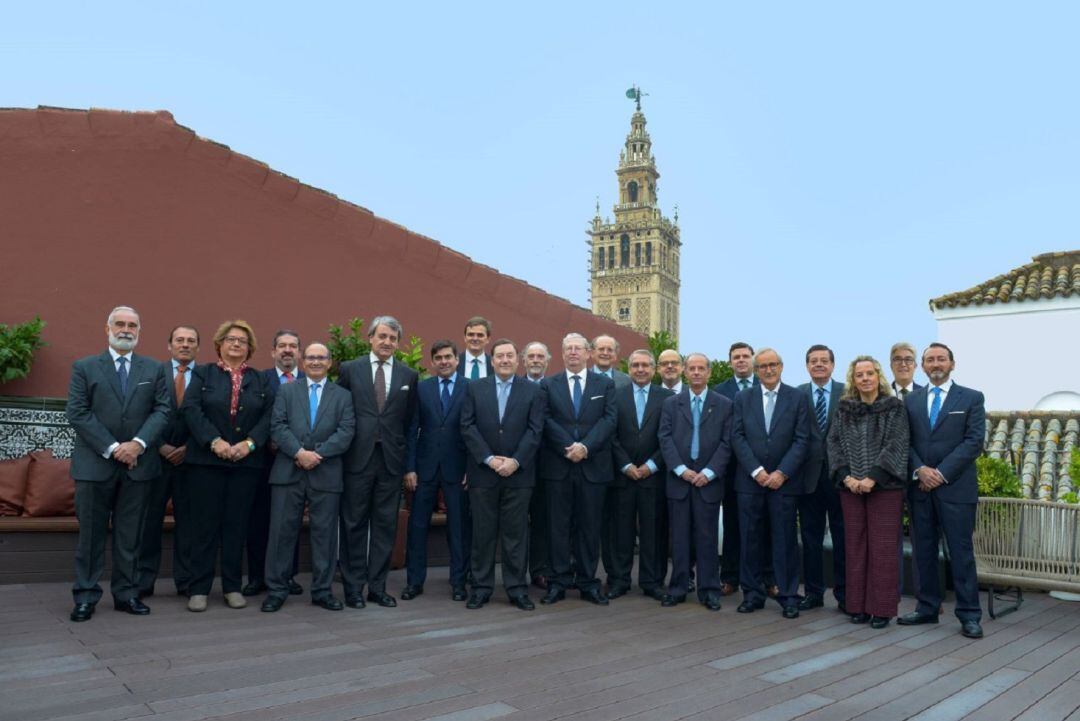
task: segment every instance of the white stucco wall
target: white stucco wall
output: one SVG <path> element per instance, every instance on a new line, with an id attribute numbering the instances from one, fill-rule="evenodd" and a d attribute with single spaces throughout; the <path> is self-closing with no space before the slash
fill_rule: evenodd
<path id="1" fill-rule="evenodd" d="M 953 375 L 957 383 L 984 391 L 988 410 L 1080 410 L 1080 298 L 1072 297 L 998 304 L 973 307 L 939 309 L 934 312 L 938 325 L 938 339 L 953 349 L 957 364 Z"/>

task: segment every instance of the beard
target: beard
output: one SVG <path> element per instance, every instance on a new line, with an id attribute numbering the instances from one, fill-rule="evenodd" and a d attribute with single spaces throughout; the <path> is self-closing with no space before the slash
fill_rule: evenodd
<path id="1" fill-rule="evenodd" d="M 137 337 L 124 331 L 118 335 L 109 330 L 109 345 L 117 351 L 125 352 L 133 350 L 137 344 Z"/>

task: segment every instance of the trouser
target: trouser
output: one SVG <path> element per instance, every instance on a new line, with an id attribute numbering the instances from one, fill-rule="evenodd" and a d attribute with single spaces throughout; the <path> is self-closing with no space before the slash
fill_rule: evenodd
<path id="1" fill-rule="evenodd" d="M 341 521 L 340 565 L 342 573 L 344 590 L 347 597 L 362 593 L 365 584 L 372 593 L 384 593 L 397 527 L 398 511 L 400 505 L 402 480 L 399 474 L 390 474 L 386 466 L 381 444 L 377 443 L 367 466 L 358 472 L 346 472 L 340 512 Z"/>
<path id="2" fill-rule="evenodd" d="M 548 584 L 565 590 L 573 581 L 581 591 L 596 589 L 599 585 L 596 573 L 599 560 L 600 531 L 606 485 L 588 482 L 579 468 L 573 467 L 565 480 L 548 481 L 548 499 L 552 577 Z M 572 572 L 571 555 L 575 564 Z"/>
<path id="3" fill-rule="evenodd" d="M 469 489 L 470 504 L 473 514 L 471 561 L 474 593 L 490 596 L 494 589 L 496 547 L 501 545 L 501 561 L 503 584 L 508 596 L 512 599 L 527 593 L 529 580 L 526 567 L 528 556 L 528 513 L 532 489 L 497 485 L 483 488 L 473 487 Z"/>
<path id="4" fill-rule="evenodd" d="M 794 605 L 798 603 L 799 558 L 796 525 L 797 496 L 784 494 L 778 491 L 767 491 L 763 493 L 738 493 L 741 538 L 740 583 L 746 601 L 763 602 L 765 596 L 762 571 L 762 550 L 757 542 L 767 521 L 772 544 L 771 553 L 775 582 L 779 589 L 778 601 L 784 606 Z"/>
<path id="5" fill-rule="evenodd" d="M 248 523 L 248 530 L 246 538 L 246 552 L 248 576 L 249 582 L 256 583 L 264 581 L 264 577 L 271 519 L 271 486 L 268 481 L 268 473 L 264 473 L 257 484 Z M 299 572 L 299 539 L 297 539 L 292 558 L 293 564 L 289 574 L 290 580 Z"/>
<path id="6" fill-rule="evenodd" d="M 265 572 L 264 576 L 271 596 L 283 599 L 289 594 L 289 581 L 293 575 L 294 548 L 298 545 L 305 502 L 309 508 L 309 528 L 312 562 L 311 599 L 317 600 L 330 596 L 336 562 L 337 540 L 336 535 L 341 493 L 316 490 L 310 487 L 305 475 L 299 482 L 285 485 L 272 485 L 271 490 L 270 521 Z"/>
<path id="7" fill-rule="evenodd" d="M 896 616 L 900 597 L 898 590 L 898 567 L 895 561 L 895 547 L 898 528 L 901 524 L 903 491 L 878 489 L 866 494 L 857 495 L 845 490 L 838 494 L 843 510 L 846 533 L 846 560 L 848 583 L 845 609 L 852 614 L 865 613 L 875 616 L 890 618 Z"/>
<path id="8" fill-rule="evenodd" d="M 547 480 L 537 477 L 530 500 L 529 515 L 529 572 L 532 577 L 543 576 L 550 576 L 552 572 L 549 557 L 550 542 L 549 538 L 550 530 L 548 516 Z"/>
<path id="9" fill-rule="evenodd" d="M 915 489 L 913 519 L 916 557 L 919 583 L 917 612 L 926 615 L 936 615 L 943 599 L 937 569 L 939 549 L 939 537 L 943 534 L 948 547 L 956 599 L 955 615 L 962 621 L 982 619 L 972 538 L 977 507 L 977 503 L 955 503 L 942 500 L 935 491 L 927 493 Z"/>
<path id="10" fill-rule="evenodd" d="M 150 495 L 146 505 L 144 529 L 139 552 L 137 584 L 140 591 L 153 591 L 160 569 L 162 553 L 163 525 L 169 500 L 172 499 L 174 523 L 172 534 L 173 545 L 172 564 L 174 585 L 178 593 L 186 593 L 190 580 L 191 535 L 193 519 L 190 509 L 189 490 L 186 478 L 187 466 L 182 464 L 177 467 L 163 460 L 163 475 L 151 482 Z"/>
<path id="11" fill-rule="evenodd" d="M 193 519 L 191 578 L 189 592 L 193 595 L 207 595 L 212 588 L 217 558 L 220 551 L 222 593 L 240 592 L 242 586 L 243 552 L 251 506 L 262 469 L 236 468 L 212 466 L 192 466 L 187 473 Z"/>
<path id="12" fill-rule="evenodd" d="M 630 588 L 635 541 L 638 541 L 639 555 L 638 586 L 647 591 L 663 588 L 667 572 L 667 503 L 662 480 L 650 487 L 631 481 L 625 487 L 609 487 L 608 496 L 613 497 L 616 510 L 614 520 L 615 538 L 612 554 L 613 569 L 608 576 L 608 587 Z"/>
<path id="13" fill-rule="evenodd" d="M 825 592 L 824 573 L 824 538 L 827 524 L 832 541 L 833 595 L 840 604 L 845 604 L 845 531 L 844 514 L 841 507 L 840 494 L 831 483 L 827 473 L 821 472 L 815 491 L 798 497 L 798 517 L 802 543 L 804 589 L 807 596 L 823 596 Z"/>
<path id="14" fill-rule="evenodd" d="M 422 587 L 426 581 L 427 571 L 427 543 L 432 515 L 436 506 L 439 491 L 441 488 L 446 504 L 446 525 L 450 559 L 449 581 L 452 587 L 456 588 L 465 586 L 469 562 L 472 528 L 470 517 L 469 497 L 463 488 L 460 479 L 445 480 L 439 470 L 434 478 L 420 480 L 413 495 L 412 505 L 409 515 L 406 552 L 407 585 Z"/>
<path id="15" fill-rule="evenodd" d="M 672 541 L 672 574 L 667 593 L 676 596 L 682 596 L 688 593 L 691 563 L 695 567 L 697 594 L 702 599 L 708 592 L 719 592 L 720 588 L 718 545 L 718 527 L 721 503 L 706 500 L 700 488 L 690 487 L 685 498 L 679 499 L 668 498 L 667 502 Z"/>

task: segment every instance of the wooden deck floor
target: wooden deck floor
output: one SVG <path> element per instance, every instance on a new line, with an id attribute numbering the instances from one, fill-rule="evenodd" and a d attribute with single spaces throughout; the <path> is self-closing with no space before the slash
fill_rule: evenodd
<path id="1" fill-rule="evenodd" d="M 118 613 L 105 601 L 88 623 L 69 623 L 70 597 L 66 584 L 0 585 L 0 719 L 167 720 L 229 719 L 233 721 L 381 719 L 410 720 L 683 719 L 881 719 L 1080 720 L 1080 606 L 1032 593 L 1018 613 L 984 624 L 987 638 L 974 642 L 960 636 L 949 607 L 941 625 L 877 630 L 853 625 L 831 608 L 813 610 L 793 621 L 783 620 L 775 603 L 750 616 L 735 613 L 736 600 L 728 599 L 718 614 L 693 603 L 666 610 L 637 594 L 600 608 L 573 599 L 526 614 L 499 600 L 476 612 L 449 601 L 444 569 L 434 569 L 423 596 L 392 609 L 328 612 L 294 596 L 278 614 L 260 614 L 256 604 L 238 612 L 225 607 L 217 595 L 204 615 L 187 613 L 182 598 L 162 595 L 149 600 L 154 613 L 141 619 Z M 402 572 L 393 573 L 389 588 L 395 595 L 403 583 Z"/>

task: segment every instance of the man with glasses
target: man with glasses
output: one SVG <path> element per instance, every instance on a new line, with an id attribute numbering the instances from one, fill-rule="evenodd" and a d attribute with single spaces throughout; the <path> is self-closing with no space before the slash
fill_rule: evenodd
<path id="1" fill-rule="evenodd" d="M 917 352 L 912 344 L 902 341 L 894 344 L 890 350 L 890 367 L 894 376 L 891 386 L 895 395 L 902 401 L 906 401 L 907 395 L 923 387 L 914 382 Z M 903 543 L 903 527 L 901 527 L 898 542 L 898 553 L 900 568 L 899 582 L 901 596 L 903 592 L 904 566 Z M 914 591 L 918 594 L 918 570 L 914 560 L 915 536 L 911 533 L 911 543 L 913 551 L 912 572 L 912 583 Z M 909 525 L 913 515 L 913 501 L 914 485 L 909 485 L 904 494 L 908 510 Z"/>
<path id="2" fill-rule="evenodd" d="M 289 595 L 294 552 L 299 536 L 305 502 L 309 509 L 312 562 L 311 602 L 327 610 L 343 610 L 343 601 L 333 596 L 331 588 L 336 561 L 336 533 L 340 499 L 343 489 L 343 456 L 351 444 L 355 430 L 355 417 L 350 393 L 326 379 L 332 361 L 326 345 L 314 343 L 305 348 L 303 360 L 306 377 L 304 381 L 284 385 L 276 395 L 271 422 L 271 436 L 279 449 L 270 473 L 271 505 L 269 537 L 265 574 L 268 594 L 261 607 L 263 612 L 274 612 L 280 609 Z"/>
<path id="3" fill-rule="evenodd" d="M 683 368 L 683 359 L 676 350 L 668 349 L 661 352 L 657 359 L 657 363 L 661 379 L 662 385 L 676 394 L 680 393 L 683 388 L 682 378 Z"/>

